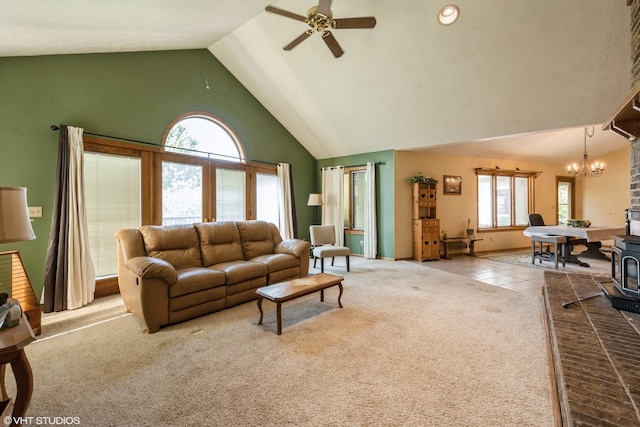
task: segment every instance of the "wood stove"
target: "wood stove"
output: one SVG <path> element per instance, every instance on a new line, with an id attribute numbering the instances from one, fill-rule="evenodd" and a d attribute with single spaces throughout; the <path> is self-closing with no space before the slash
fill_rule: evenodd
<path id="1" fill-rule="evenodd" d="M 614 307 L 618 309 L 640 313 L 640 288 L 639 284 L 640 272 L 640 210 L 634 209 L 626 209 L 626 235 L 622 236 L 614 236 L 615 245 L 612 247 L 611 270 L 612 281 L 615 287 L 609 286 L 605 283 L 602 283 L 603 287 Z"/>

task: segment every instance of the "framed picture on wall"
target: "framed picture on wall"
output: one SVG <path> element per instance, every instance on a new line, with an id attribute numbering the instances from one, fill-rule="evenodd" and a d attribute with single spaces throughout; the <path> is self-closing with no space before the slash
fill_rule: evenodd
<path id="1" fill-rule="evenodd" d="M 455 176 L 443 175 L 443 194 L 448 195 L 461 195 L 461 176 Z"/>

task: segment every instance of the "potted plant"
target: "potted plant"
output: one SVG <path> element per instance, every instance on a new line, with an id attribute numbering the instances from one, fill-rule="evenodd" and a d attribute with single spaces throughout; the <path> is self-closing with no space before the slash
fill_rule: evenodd
<path id="1" fill-rule="evenodd" d="M 417 172 L 419 173 L 406 179 L 410 184 L 419 183 L 427 183 L 425 184 L 433 183 L 437 183 L 438 181 L 437 179 L 427 176 L 422 175 L 421 172 Z"/>
<path id="2" fill-rule="evenodd" d="M 471 229 L 470 226 L 470 218 L 468 218 L 467 225 L 466 234 L 467 232 L 467 237 L 470 238 L 474 235 L 474 229 Z"/>

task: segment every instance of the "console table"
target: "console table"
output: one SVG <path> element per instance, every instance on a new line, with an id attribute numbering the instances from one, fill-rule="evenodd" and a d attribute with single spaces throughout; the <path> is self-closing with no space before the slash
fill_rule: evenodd
<path id="1" fill-rule="evenodd" d="M 475 242 L 483 240 L 482 238 L 474 238 L 476 237 L 469 238 L 457 237 L 455 238 L 451 238 L 443 239 L 440 241 L 442 245 L 444 253 L 443 257 L 446 259 L 451 259 L 449 255 L 449 244 L 456 243 L 460 242 L 464 243 L 468 251 L 466 255 L 471 256 L 475 256 Z"/>

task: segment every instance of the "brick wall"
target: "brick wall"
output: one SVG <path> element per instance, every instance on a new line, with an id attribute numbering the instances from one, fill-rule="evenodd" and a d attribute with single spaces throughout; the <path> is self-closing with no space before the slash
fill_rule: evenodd
<path id="1" fill-rule="evenodd" d="M 640 1 L 634 1 L 631 7 L 631 39 L 632 79 L 633 83 L 632 88 L 636 86 L 640 81 Z M 631 208 L 636 209 L 640 209 L 640 141 L 636 141 L 631 143 Z"/>
<path id="2" fill-rule="evenodd" d="M 640 81 L 640 1 L 634 1 L 631 7 L 631 49 L 632 71 L 632 80 L 633 82 L 632 87 L 636 86 Z"/>
<path id="3" fill-rule="evenodd" d="M 631 197 L 631 209 L 640 209 L 640 140 L 637 140 L 631 143 L 631 182 L 630 187 Z"/>

